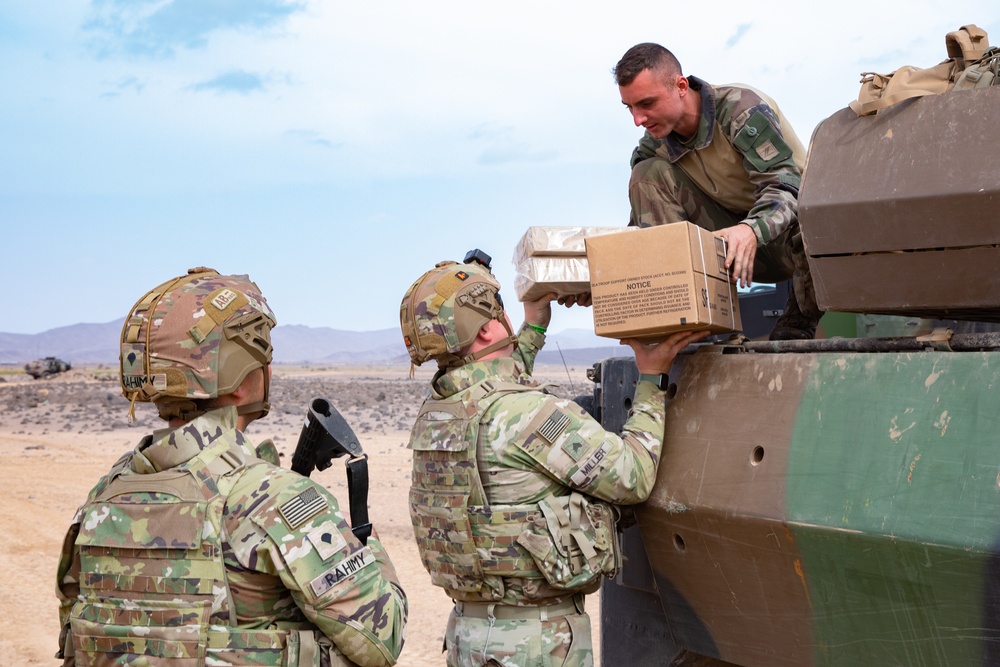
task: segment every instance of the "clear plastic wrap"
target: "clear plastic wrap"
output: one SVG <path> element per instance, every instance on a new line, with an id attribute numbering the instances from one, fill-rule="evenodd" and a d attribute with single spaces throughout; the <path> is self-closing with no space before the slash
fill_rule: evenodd
<path id="1" fill-rule="evenodd" d="M 575 295 L 590 291 L 590 277 L 587 257 L 528 257 L 518 266 L 514 281 L 515 291 L 520 301 L 531 301 L 553 291 L 560 296 Z"/>
<path id="2" fill-rule="evenodd" d="M 546 256 L 550 257 L 567 256 L 586 256 L 585 237 L 618 232 L 631 229 L 627 227 L 592 227 L 570 226 L 534 226 L 529 228 L 516 246 L 512 262 L 516 266 L 520 266 L 524 260 L 530 257 Z"/>

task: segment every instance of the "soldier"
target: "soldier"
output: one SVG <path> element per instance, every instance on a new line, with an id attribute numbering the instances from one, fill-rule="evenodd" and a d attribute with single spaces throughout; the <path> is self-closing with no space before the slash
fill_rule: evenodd
<path id="1" fill-rule="evenodd" d="M 272 352 L 269 332 L 277 323 L 258 287 L 245 275 L 224 276 L 201 267 L 156 287 L 137 302 L 125 322 L 121 339 L 121 383 L 129 401 L 153 402 L 168 426 L 145 437 L 100 480 L 78 511 L 65 539 L 56 582 L 62 627 L 59 653 L 65 665 L 262 665 L 281 666 L 394 665 L 401 651 L 407 614 L 406 599 L 388 557 L 375 533 L 362 545 L 339 512 L 337 500 L 316 482 L 278 466 L 277 449 L 267 440 L 255 448 L 243 433 L 247 425 L 267 414 Z"/>
<path id="2" fill-rule="evenodd" d="M 630 225 L 643 227 L 687 220 L 715 233 L 728 241 L 727 268 L 731 268 L 734 281 L 748 287 L 752 280 L 771 282 L 793 279 L 784 313 L 769 336 L 772 340 L 812 339 L 820 317 L 797 218 L 797 200 L 806 151 L 775 103 L 762 93 L 744 85 L 712 86 L 694 76 L 683 76 L 679 62 L 669 50 L 657 44 L 645 43 L 631 47 L 613 69 L 623 103 L 631 112 L 635 125 L 647 129 L 632 155 L 629 194 L 631 209 Z"/>
<path id="3" fill-rule="evenodd" d="M 678 351 L 707 333 L 680 332 L 653 346 L 630 340 L 641 375 L 636 388 L 632 412 L 621 437 L 606 431 L 576 403 L 550 395 L 532 379 L 531 372 L 551 316 L 552 294 L 524 304 L 525 322 L 515 337 L 499 296 L 499 284 L 484 265 L 443 262 L 414 282 L 402 300 L 400 316 L 404 341 L 414 365 L 434 359 L 439 367 L 412 431 L 413 469 L 409 508 L 421 558 L 432 579 L 456 602 L 446 628 L 447 665 L 593 665 L 590 620 L 584 610 L 584 597 L 621 566 L 613 504 L 635 504 L 647 499 L 655 479 L 664 433 L 666 375 Z"/>

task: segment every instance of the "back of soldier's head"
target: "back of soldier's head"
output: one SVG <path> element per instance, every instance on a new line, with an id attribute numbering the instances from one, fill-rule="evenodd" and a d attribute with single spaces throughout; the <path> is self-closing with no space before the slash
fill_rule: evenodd
<path id="1" fill-rule="evenodd" d="M 504 339 L 504 346 L 516 339 L 511 332 L 499 293 L 500 285 L 488 268 L 479 262 L 471 260 L 462 264 L 452 261 L 440 262 L 411 285 L 403 297 L 400 308 L 400 321 L 404 342 L 413 364 L 420 365 L 429 359 L 434 359 L 442 367 L 460 366 L 480 358 L 494 349 L 481 350 L 474 354 L 468 354 L 469 348 L 475 340 L 481 328 L 492 320 L 499 320 L 508 331 L 508 339 Z"/>
<path id="2" fill-rule="evenodd" d="M 256 284 L 246 275 L 221 275 L 213 269 L 198 267 L 151 290 L 136 303 L 125 320 L 121 336 L 120 372 L 123 394 L 132 402 L 154 402 L 164 419 L 180 418 L 186 421 L 204 412 L 206 403 L 235 391 L 253 370 L 266 368 L 273 358 L 269 332 L 277 324 L 274 315 Z M 240 407 L 240 413 L 267 413 L 268 373 L 264 370 L 264 400 Z"/>

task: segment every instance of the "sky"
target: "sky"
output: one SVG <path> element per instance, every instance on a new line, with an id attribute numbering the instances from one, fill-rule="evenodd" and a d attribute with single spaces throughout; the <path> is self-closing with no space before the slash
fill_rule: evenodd
<path id="1" fill-rule="evenodd" d="M 609 71 L 629 46 L 649 40 L 669 47 L 689 73 L 713 83 L 745 82 L 773 97 L 805 143 L 817 124 L 856 98 L 861 71 L 889 72 L 903 65 L 929 67 L 946 58 L 944 35 L 962 25 L 975 22 L 1000 43 L 1000 7 L 995 0 L 942 3 L 914 0 L 749 3 L 522 1 L 177 0 L 0 0 L 0 332 L 31 334 L 66 325 L 116 321 L 150 288 L 197 265 L 252 276 L 282 323 L 365 331 L 397 327 L 400 298 L 412 282 L 441 259 L 461 259 L 473 247 L 488 252 L 505 293 L 513 293 L 512 251 L 525 230 L 532 225 L 619 226 L 628 222 L 628 158 L 642 131 L 632 124 Z M 593 326 L 589 309 L 557 310 L 552 330 Z M 521 311 L 506 298 L 514 321 Z"/>

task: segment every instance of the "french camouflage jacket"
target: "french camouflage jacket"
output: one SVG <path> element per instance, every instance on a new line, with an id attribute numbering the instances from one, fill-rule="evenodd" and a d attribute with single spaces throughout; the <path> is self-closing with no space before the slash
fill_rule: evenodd
<path id="1" fill-rule="evenodd" d="M 332 665 L 393 665 L 401 651 L 408 607 L 391 562 L 374 533 L 363 546 L 352 533 L 333 496 L 314 481 L 255 457 L 255 450 L 236 427 L 236 408 L 226 407 L 209 412 L 181 427 L 157 431 L 120 459 L 109 474 L 102 478 L 78 512 L 65 540 L 57 577 L 62 633 L 59 654 L 65 665 L 319 665 L 328 653 Z"/>
<path id="2" fill-rule="evenodd" d="M 422 559 L 434 582 L 456 600 L 520 605 L 556 602 L 569 594 L 596 590 L 601 574 L 611 575 L 620 565 L 611 504 L 633 504 L 646 500 L 655 480 L 664 431 L 665 395 L 653 383 L 641 382 L 637 388 L 631 415 L 620 436 L 608 432 L 573 401 L 545 393 L 529 375 L 545 336 L 527 327 L 522 327 L 514 357 L 483 360 L 438 373 L 432 383 L 430 397 L 425 401 L 411 435 L 414 462 L 409 509 Z"/>
<path id="3" fill-rule="evenodd" d="M 691 139 L 683 139 L 674 132 L 661 140 L 646 132 L 631 156 L 631 167 L 643 160 L 656 157 L 665 159 L 688 175 L 703 192 L 723 206 L 746 217 L 745 221 L 753 228 L 760 246 L 779 236 L 797 220 L 797 201 L 807 151 L 772 98 L 748 86 L 736 84 L 714 87 L 693 76 L 688 76 L 690 88 L 701 95 L 701 115 L 697 132 Z"/>

